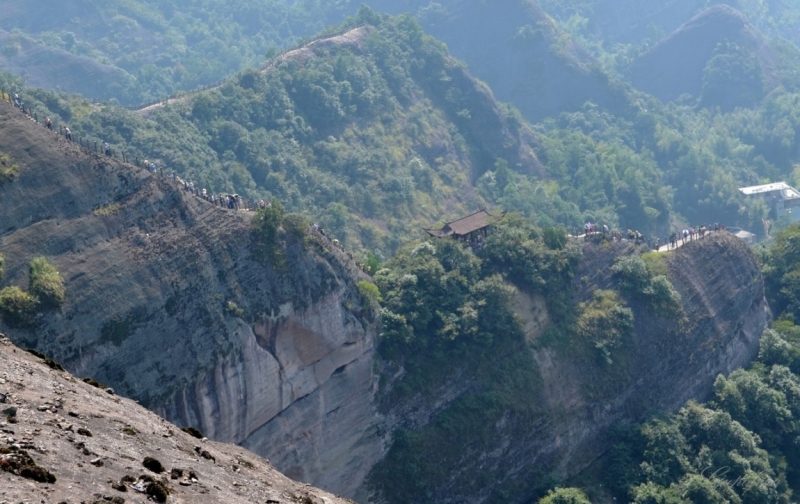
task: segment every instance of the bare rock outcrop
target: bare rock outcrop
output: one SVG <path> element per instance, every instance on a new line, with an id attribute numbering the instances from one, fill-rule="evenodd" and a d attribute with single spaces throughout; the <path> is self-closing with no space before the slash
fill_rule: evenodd
<path id="1" fill-rule="evenodd" d="M 109 502 L 114 503 L 149 502 L 236 503 L 293 502 L 336 504 L 350 502 L 313 487 L 291 480 L 280 473 L 267 461 L 240 447 L 197 438 L 143 408 L 132 400 L 119 397 L 109 389 L 95 387 L 71 376 L 52 361 L 47 362 L 16 347 L 0 334 L 0 412 L 0 502 Z"/>

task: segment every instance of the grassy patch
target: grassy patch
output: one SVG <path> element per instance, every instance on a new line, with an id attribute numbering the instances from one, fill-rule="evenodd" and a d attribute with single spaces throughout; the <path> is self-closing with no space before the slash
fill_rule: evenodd
<path id="1" fill-rule="evenodd" d="M 7 154 L 0 153 L 0 185 L 8 182 L 12 182 L 19 174 L 19 168 L 18 164 L 12 162 L 10 158 Z"/>
<path id="2" fill-rule="evenodd" d="M 641 258 L 644 262 L 651 276 L 669 276 L 668 269 L 666 262 L 666 255 L 656 252 L 648 252 L 641 255 Z"/>
<path id="3" fill-rule="evenodd" d="M 379 288 L 374 283 L 367 281 L 359 281 L 357 285 L 364 304 L 374 309 L 380 308 L 380 302 L 383 300 L 381 296 Z"/>
<path id="4" fill-rule="evenodd" d="M 35 324 L 35 312 L 39 302 L 37 298 L 26 292 L 16 286 L 12 286 L 4 288 L 0 292 L 0 315 L 7 324 L 13 327 L 29 327 Z"/>
<path id="5" fill-rule="evenodd" d="M 244 309 L 239 306 L 236 302 L 232 300 L 228 300 L 225 304 L 225 312 L 234 317 L 242 318 L 246 313 Z"/>
<path id="6" fill-rule="evenodd" d="M 112 215 L 116 213 L 120 210 L 121 206 L 119 203 L 111 203 L 113 204 L 106 205 L 97 209 L 93 211 L 93 215 L 101 217 L 108 216 Z"/>
<path id="7" fill-rule="evenodd" d="M 33 259 L 30 264 L 30 294 L 38 298 L 44 306 L 56 307 L 62 305 L 65 299 L 66 293 L 63 280 L 54 266 L 42 255 Z"/>

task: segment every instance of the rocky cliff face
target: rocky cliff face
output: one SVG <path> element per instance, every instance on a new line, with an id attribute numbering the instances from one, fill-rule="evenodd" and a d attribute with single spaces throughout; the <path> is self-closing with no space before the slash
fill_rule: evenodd
<path id="1" fill-rule="evenodd" d="M 684 317 L 659 315 L 645 302 L 634 297 L 626 298 L 635 318 L 632 340 L 612 354 L 613 364 L 583 359 L 572 348 L 542 341 L 544 328 L 553 320 L 542 300 L 520 295 L 513 306 L 526 327 L 528 346 L 519 349 L 532 352 L 541 381 L 540 388 L 517 400 L 535 402 L 533 414 L 510 410 L 476 442 L 453 439 L 438 440 L 442 443 L 465 443 L 457 464 L 442 468 L 427 498 L 437 502 L 487 502 L 502 496 L 506 502 L 527 502 L 536 496 L 537 487 L 546 477 L 567 478 L 585 469 L 611 446 L 611 428 L 638 422 L 659 411 L 674 411 L 690 399 L 702 400 L 709 396 L 714 379 L 749 363 L 757 355 L 759 338 L 767 323 L 768 310 L 764 297 L 763 282 L 754 257 L 744 243 L 726 232 L 689 244 L 665 257 L 673 284 L 681 295 Z M 446 422 L 448 407 L 461 397 L 475 392 L 467 371 L 431 398 L 418 396 L 392 406 L 386 414 L 388 432 L 400 426 L 410 432 L 436 432 L 435 436 L 448 436 L 439 421 Z M 587 244 L 573 284 L 576 301 L 587 301 L 597 289 L 620 289 L 611 268 L 617 256 L 636 253 L 631 243 L 618 243 L 597 245 Z M 513 376 L 516 370 L 510 367 L 508 356 L 497 355 L 493 368 Z M 404 469 L 388 459 L 381 462 L 381 473 Z M 361 500 L 370 492 L 362 488 Z"/>
<path id="2" fill-rule="evenodd" d="M 305 310 L 298 311 L 290 304 L 282 306 L 276 316 L 252 327 L 241 321 L 236 330 L 243 341 L 239 351 L 221 360 L 206 377 L 181 390 L 159 409 L 168 418 L 180 419 L 183 424 L 197 425 L 212 438 L 236 442 L 266 456 L 287 475 L 302 481 L 311 481 L 345 495 L 352 495 L 370 468 L 382 456 L 377 438 L 368 441 L 369 427 L 374 422 L 372 356 L 375 345 L 371 327 L 366 328 L 342 308 L 342 293 L 333 293 Z"/>
<path id="3" fill-rule="evenodd" d="M 38 313 L 35 329 L 2 328 L 16 343 L 45 352 L 80 376 L 92 376 L 183 425 L 195 425 L 216 440 L 246 444 L 298 478 L 325 481 L 337 493 L 350 494 L 378 455 L 372 444 L 359 442 L 372 419 L 374 319 L 363 307 L 354 283 L 359 274 L 351 262 L 324 240 L 314 239 L 305 248 L 295 243 L 288 246 L 286 272 L 279 272 L 254 260 L 250 252 L 249 214 L 219 209 L 178 189 L 176 185 L 117 161 L 84 152 L 31 122 L 6 103 L 0 103 L 0 149 L 21 166 L 18 179 L 0 186 L 2 240 L 0 250 L 7 259 L 5 285 L 27 286 L 27 263 L 41 253 L 56 265 L 66 284 L 67 300 L 62 309 Z"/>
<path id="4" fill-rule="evenodd" d="M 559 474 L 565 476 L 582 469 L 606 447 L 605 431 L 616 424 L 640 421 L 656 411 L 674 411 L 690 399 L 705 399 L 710 395 L 714 379 L 720 374 L 727 374 L 749 363 L 757 356 L 759 339 L 767 323 L 769 312 L 764 295 L 763 280 L 754 257 L 744 242 L 727 233 L 718 233 L 688 244 L 667 256 L 670 278 L 682 298 L 685 322 L 658 316 L 645 304 L 632 299 L 627 300 L 635 314 L 634 347 L 630 349 L 629 371 L 615 392 L 599 403 L 579 392 L 567 400 L 559 385 L 550 390 L 548 402 L 567 407 L 567 420 L 557 425 L 552 447 L 570 445 L 569 456 L 560 457 L 555 465 Z M 576 278 L 589 278 L 582 288 L 580 296 L 585 299 L 591 289 L 616 287 L 610 267 L 618 254 L 630 253 L 630 245 L 617 246 L 616 250 L 590 245 L 585 248 L 585 260 Z M 566 378 L 565 383 L 572 383 L 581 371 L 571 367 L 569 361 L 546 351 L 537 353 L 537 360 L 552 370 L 553 378 Z"/>

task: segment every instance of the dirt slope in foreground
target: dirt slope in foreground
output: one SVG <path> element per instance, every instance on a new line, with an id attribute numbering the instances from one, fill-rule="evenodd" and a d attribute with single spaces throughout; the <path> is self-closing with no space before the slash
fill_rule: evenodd
<path id="1" fill-rule="evenodd" d="M 349 502 L 317 489 L 288 479 L 272 467 L 269 462 L 240 447 L 195 438 L 130 400 L 114 395 L 112 391 L 94 387 L 56 368 L 51 368 L 42 359 L 16 347 L 0 334 L 0 486 L 0 503 L 35 502 L 60 503 L 100 502 L 127 503 L 161 502 L 178 503 L 273 503 L 333 504 Z M 165 468 L 160 474 L 142 466 L 146 456 L 156 460 Z M 165 501 L 158 490 L 161 484 L 169 493 Z M 54 478 L 52 483 L 35 481 Z"/>

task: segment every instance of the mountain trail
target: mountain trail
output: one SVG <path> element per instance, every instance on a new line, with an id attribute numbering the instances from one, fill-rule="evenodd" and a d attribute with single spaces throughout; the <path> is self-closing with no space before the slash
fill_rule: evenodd
<path id="1" fill-rule="evenodd" d="M 313 55 L 313 48 L 319 46 L 328 46 L 351 45 L 360 46 L 366 36 L 370 31 L 368 26 L 360 26 L 349 30 L 341 34 L 313 40 L 295 49 L 290 50 L 273 59 L 264 67 L 260 69 L 260 73 L 265 74 L 269 71 L 274 68 L 277 63 L 297 58 L 310 59 Z M 134 112 L 141 115 L 146 115 L 167 105 L 172 104 L 181 103 L 198 93 L 218 89 L 229 79 L 224 79 L 221 84 L 204 89 L 201 91 L 191 92 L 178 97 L 165 99 L 164 101 L 149 105 L 136 110 Z"/>

